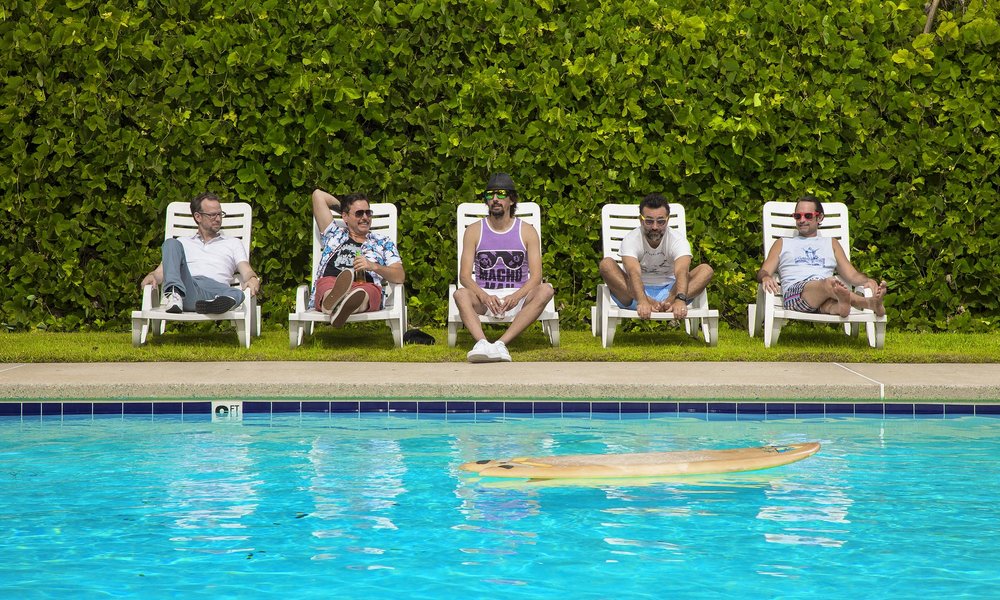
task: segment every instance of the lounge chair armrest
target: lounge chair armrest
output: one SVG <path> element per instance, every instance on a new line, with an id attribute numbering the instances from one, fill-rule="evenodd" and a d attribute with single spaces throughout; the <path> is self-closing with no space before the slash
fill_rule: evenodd
<path id="1" fill-rule="evenodd" d="M 142 292 L 142 305 L 141 303 L 142 310 L 148 310 L 154 308 L 154 301 L 157 307 L 159 304 L 159 298 L 157 294 L 154 294 L 152 285 L 144 285 Z"/>
<path id="2" fill-rule="evenodd" d="M 300 285 L 296 288 L 295 297 L 296 313 L 303 313 L 307 310 L 308 300 L 310 289 L 309 285 Z"/>

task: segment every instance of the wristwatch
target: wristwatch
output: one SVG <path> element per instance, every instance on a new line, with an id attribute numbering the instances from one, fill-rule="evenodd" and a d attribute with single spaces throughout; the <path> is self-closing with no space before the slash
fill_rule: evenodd
<path id="1" fill-rule="evenodd" d="M 685 294 L 681 293 L 679 293 L 674 297 L 678 300 L 680 300 L 684 302 L 688 302 L 689 301 L 689 297 Z"/>

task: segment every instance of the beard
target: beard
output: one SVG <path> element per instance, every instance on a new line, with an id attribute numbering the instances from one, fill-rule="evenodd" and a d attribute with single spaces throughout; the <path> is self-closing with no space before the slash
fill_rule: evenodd
<path id="1" fill-rule="evenodd" d="M 506 212 L 502 203 L 498 202 L 492 202 L 489 207 L 489 211 L 492 216 L 498 216 L 500 217 L 505 216 Z"/>

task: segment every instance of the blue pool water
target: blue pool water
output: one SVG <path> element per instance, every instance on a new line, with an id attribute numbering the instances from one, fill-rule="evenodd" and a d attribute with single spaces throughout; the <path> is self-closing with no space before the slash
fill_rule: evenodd
<path id="1" fill-rule="evenodd" d="M 983 417 L 706 421 L 704 416 L 611 420 L 580 418 L 408 418 L 383 415 L 268 416 L 238 424 L 212 424 L 205 419 L 0 419 L 0 596 L 13 598 L 166 597 L 426 598 L 699 598 L 851 598 L 1000 597 L 1000 474 L 1000 419 Z M 460 463 L 473 459 L 527 455 L 724 448 L 808 440 L 822 442 L 820 454 L 790 466 L 745 474 L 665 480 L 609 481 L 557 486 L 482 480 L 456 470 Z"/>

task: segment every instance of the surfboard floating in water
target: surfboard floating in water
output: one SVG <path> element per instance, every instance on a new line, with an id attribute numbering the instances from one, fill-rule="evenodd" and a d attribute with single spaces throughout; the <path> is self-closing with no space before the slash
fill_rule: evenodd
<path id="1" fill-rule="evenodd" d="M 462 464 L 459 468 L 487 477 L 543 479 L 656 477 L 680 475 L 715 474 L 766 469 L 793 463 L 815 454 L 821 448 L 818 442 L 719 450 L 689 451 L 619 454 L 590 454 L 538 457 L 525 457 L 497 460 L 481 460 Z"/>

